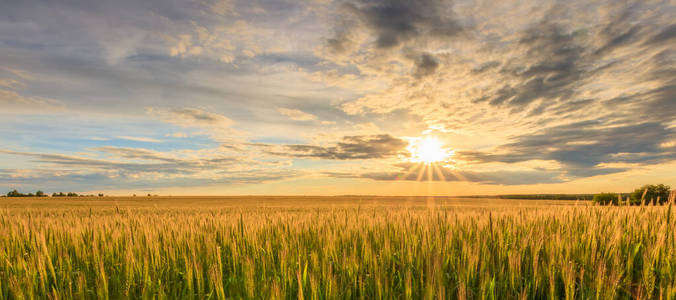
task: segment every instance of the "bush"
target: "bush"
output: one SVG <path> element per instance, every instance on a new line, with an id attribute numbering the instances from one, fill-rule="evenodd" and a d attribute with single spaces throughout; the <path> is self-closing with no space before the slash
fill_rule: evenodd
<path id="1" fill-rule="evenodd" d="M 632 204 L 636 204 L 637 205 L 641 204 L 641 200 L 643 200 L 643 204 L 647 205 L 652 203 L 653 205 L 658 204 L 663 204 L 667 202 L 669 198 L 670 187 L 663 184 L 657 185 L 645 185 L 640 188 L 635 190 L 631 195 Z"/>
<path id="2" fill-rule="evenodd" d="M 24 197 L 25 195 L 19 192 L 16 189 L 7 193 L 7 197 Z"/>
<path id="3" fill-rule="evenodd" d="M 614 193 L 601 193 L 596 195 L 595 194 L 592 201 L 600 205 L 618 205 L 619 203 L 618 194 Z"/>
<path id="4" fill-rule="evenodd" d="M 35 193 L 35 196 L 40 197 L 45 197 L 47 196 L 43 191 L 39 190 Z"/>
<path id="5" fill-rule="evenodd" d="M 6 197 L 31 197 L 36 196 L 31 193 L 25 194 L 24 194 L 20 192 L 19 193 L 16 189 L 7 193 Z"/>

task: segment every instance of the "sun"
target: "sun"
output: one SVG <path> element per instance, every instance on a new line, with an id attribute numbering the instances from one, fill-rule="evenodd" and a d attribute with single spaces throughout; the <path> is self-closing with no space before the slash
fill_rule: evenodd
<path id="1" fill-rule="evenodd" d="M 411 154 L 411 161 L 424 163 L 429 164 L 443 161 L 447 159 L 452 153 L 452 152 L 445 149 L 443 144 L 437 139 L 433 137 L 425 137 L 412 140 L 407 148 Z"/>

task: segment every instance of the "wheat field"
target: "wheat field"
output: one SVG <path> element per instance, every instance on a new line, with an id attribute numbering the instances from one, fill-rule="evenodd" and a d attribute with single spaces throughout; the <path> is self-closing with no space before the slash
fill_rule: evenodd
<path id="1" fill-rule="evenodd" d="M 383 197 L 106 197 L 102 198 L 66 198 L 0 199 L 0 299 L 282 299 L 672 299 L 676 298 L 676 250 L 672 207 L 598 207 L 575 201 L 556 201 Z"/>

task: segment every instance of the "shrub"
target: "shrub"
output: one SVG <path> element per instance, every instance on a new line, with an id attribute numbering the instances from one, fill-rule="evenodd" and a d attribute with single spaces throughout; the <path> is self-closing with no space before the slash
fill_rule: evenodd
<path id="1" fill-rule="evenodd" d="M 16 189 L 7 193 L 6 197 L 31 197 L 36 196 L 31 193 L 25 194 L 24 194 L 20 192 L 19 193 Z"/>
<path id="2" fill-rule="evenodd" d="M 25 196 L 25 195 L 19 192 L 16 189 L 7 193 L 7 197 L 21 197 Z"/>
<path id="3" fill-rule="evenodd" d="M 669 198 L 670 187 L 663 184 L 657 185 L 645 185 L 640 188 L 635 190 L 631 195 L 632 204 L 641 204 L 641 200 L 643 200 L 643 204 L 647 205 L 652 203 L 654 205 L 658 203 L 663 204 L 667 202 Z"/>
<path id="4" fill-rule="evenodd" d="M 40 197 L 46 197 L 45 193 L 43 191 L 39 190 L 35 193 L 35 196 Z"/>
<path id="5" fill-rule="evenodd" d="M 594 195 L 592 202 L 600 204 L 598 205 L 618 205 L 619 203 L 618 194 L 614 193 L 599 193 L 601 194 L 599 194 Z"/>

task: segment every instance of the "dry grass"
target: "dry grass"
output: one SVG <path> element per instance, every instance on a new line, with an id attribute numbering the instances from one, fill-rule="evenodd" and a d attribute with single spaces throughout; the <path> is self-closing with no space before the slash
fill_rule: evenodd
<path id="1" fill-rule="evenodd" d="M 0 299 L 27 298 L 293 298 L 306 299 L 381 298 L 538 299 L 583 298 L 612 299 L 616 298 L 669 299 L 676 297 L 676 252 L 672 207 L 595 207 L 573 201 L 528 201 L 477 199 L 354 197 L 311 197 L 139 198 L 74 199 L 0 199 Z"/>

